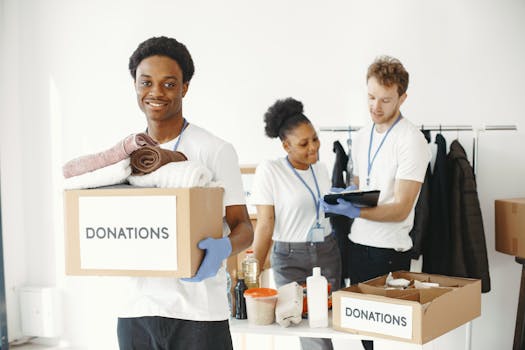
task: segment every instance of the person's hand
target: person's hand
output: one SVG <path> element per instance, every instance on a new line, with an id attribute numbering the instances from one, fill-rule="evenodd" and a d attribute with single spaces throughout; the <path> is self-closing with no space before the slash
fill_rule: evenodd
<path id="1" fill-rule="evenodd" d="M 340 193 L 344 191 L 346 189 L 344 188 L 337 187 L 334 187 L 330 188 L 330 193 Z"/>
<path id="2" fill-rule="evenodd" d="M 330 204 L 322 200 L 322 206 L 325 213 L 331 213 L 339 215 L 343 215 L 353 219 L 360 216 L 361 209 L 352 204 L 352 203 L 341 198 L 337 199 L 338 204 Z"/>
<path id="3" fill-rule="evenodd" d="M 198 248 L 205 250 L 204 258 L 195 276 L 191 278 L 184 278 L 180 280 L 188 282 L 199 282 L 216 275 L 224 260 L 231 254 L 232 250 L 231 241 L 227 236 L 220 239 L 208 238 L 201 240 L 198 244 Z"/>
<path id="4" fill-rule="evenodd" d="M 358 187 L 354 184 L 351 185 L 347 187 L 346 187 L 344 191 L 354 191 L 358 189 Z"/>
<path id="5" fill-rule="evenodd" d="M 345 188 L 335 187 L 330 188 L 330 192 L 333 193 L 339 193 L 348 191 L 352 191 L 357 190 L 357 186 L 354 184 L 351 185 Z"/>

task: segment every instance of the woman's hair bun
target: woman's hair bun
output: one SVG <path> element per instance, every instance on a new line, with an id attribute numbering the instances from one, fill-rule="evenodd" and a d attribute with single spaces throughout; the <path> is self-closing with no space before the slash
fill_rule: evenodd
<path id="1" fill-rule="evenodd" d="M 298 116 L 305 118 L 303 115 L 303 103 L 290 97 L 289 98 L 278 100 L 271 106 L 268 109 L 264 116 L 265 130 L 266 135 L 271 138 L 283 137 L 283 126 L 286 126 L 286 122 L 291 118 Z M 284 128 L 287 130 L 290 128 Z"/>

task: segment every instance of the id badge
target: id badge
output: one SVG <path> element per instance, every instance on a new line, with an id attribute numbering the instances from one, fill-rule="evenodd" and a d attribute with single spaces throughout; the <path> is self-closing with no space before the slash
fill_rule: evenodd
<path id="1" fill-rule="evenodd" d="M 316 225 L 310 229 L 310 232 L 311 242 L 323 242 L 324 240 L 324 234 L 325 228 L 318 224 Z"/>

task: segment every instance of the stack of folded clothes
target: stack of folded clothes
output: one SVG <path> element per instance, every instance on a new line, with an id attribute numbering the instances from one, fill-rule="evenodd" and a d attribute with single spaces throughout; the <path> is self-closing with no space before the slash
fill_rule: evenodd
<path id="1" fill-rule="evenodd" d="M 105 151 L 79 157 L 67 162 L 63 167 L 63 173 L 65 180 L 64 189 L 85 189 L 122 184 L 128 182 L 132 185 L 143 187 L 157 187 L 166 188 L 219 186 L 212 182 L 213 175 L 207 168 L 197 161 L 188 161 L 183 153 L 160 148 L 157 142 L 144 132 L 130 135 Z"/>
<path id="2" fill-rule="evenodd" d="M 114 146 L 104 151 L 97 153 L 79 157 L 69 161 L 63 166 L 63 174 L 66 179 L 77 176 L 103 168 L 129 158 L 132 153 L 138 149 L 145 146 L 156 146 L 159 144 L 148 135 L 143 133 L 129 135 Z"/>

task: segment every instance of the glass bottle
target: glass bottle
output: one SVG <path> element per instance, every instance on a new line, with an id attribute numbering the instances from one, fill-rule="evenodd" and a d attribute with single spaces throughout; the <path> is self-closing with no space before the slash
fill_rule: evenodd
<path id="1" fill-rule="evenodd" d="M 247 319 L 246 303 L 244 295 L 244 290 L 248 289 L 245 283 L 244 279 L 244 275 L 242 271 L 239 271 L 238 275 L 237 282 L 234 289 L 235 297 L 235 319 Z"/>
<path id="2" fill-rule="evenodd" d="M 245 283 L 248 288 L 258 288 L 259 286 L 258 280 L 259 274 L 259 265 L 258 261 L 254 256 L 253 250 L 246 250 L 246 256 L 242 262 L 242 271 L 244 275 Z"/>

